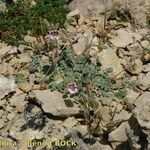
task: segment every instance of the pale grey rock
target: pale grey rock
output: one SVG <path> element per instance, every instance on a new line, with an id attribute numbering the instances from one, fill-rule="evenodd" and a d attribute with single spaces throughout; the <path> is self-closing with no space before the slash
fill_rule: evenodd
<path id="1" fill-rule="evenodd" d="M 16 86 L 15 82 L 14 77 L 11 77 L 7 78 L 3 76 L 0 76 L 0 99 L 2 99 L 11 92 L 14 92 L 16 87 Z"/>
<path id="2" fill-rule="evenodd" d="M 104 112 L 100 115 L 102 115 L 102 120 L 103 124 L 107 124 L 107 121 L 108 123 L 111 119 L 110 111 L 111 113 L 110 108 L 111 107 L 105 106 L 100 106 L 99 108 L 99 112 Z M 105 126 L 101 125 L 102 128 L 105 128 L 103 127 Z"/>
<path id="3" fill-rule="evenodd" d="M 140 94 L 141 93 L 135 92 L 135 91 L 128 88 L 127 89 L 127 94 L 124 99 L 129 103 L 133 104 L 137 98 Z"/>
<path id="4" fill-rule="evenodd" d="M 122 143 L 127 141 L 128 138 L 126 134 L 126 130 L 125 129 L 128 124 L 128 122 L 125 122 L 121 124 L 118 128 L 114 130 L 110 133 L 109 134 L 109 138 L 108 139 L 111 144 L 113 148 L 114 149 Z"/>
<path id="5" fill-rule="evenodd" d="M 149 29 L 147 28 L 140 28 L 139 27 L 138 32 L 142 37 L 146 37 L 145 36 L 147 37 L 149 33 Z"/>
<path id="6" fill-rule="evenodd" d="M 27 93 L 31 91 L 32 90 L 32 86 L 29 82 L 25 81 L 25 82 L 18 83 L 18 88 L 24 92 Z"/>
<path id="7" fill-rule="evenodd" d="M 98 37 L 94 37 L 92 41 L 89 53 L 91 56 L 95 56 L 99 51 L 98 45 L 99 47 L 99 42 Z"/>
<path id="8" fill-rule="evenodd" d="M 79 9 L 81 14 L 82 15 L 86 18 L 90 18 L 94 20 L 98 20 L 101 16 L 101 14 L 104 14 L 106 10 L 109 10 L 109 12 L 107 12 L 108 17 L 109 16 L 116 5 L 114 4 L 118 4 L 116 9 L 120 10 L 122 13 L 124 10 L 128 10 L 130 13 L 132 18 L 136 24 L 142 27 L 146 26 L 147 17 L 146 13 L 147 15 L 149 13 L 150 5 L 150 1 L 148 0 L 128 0 L 92 0 L 85 0 L 87 1 L 79 0 L 74 0 L 69 3 L 69 7 L 72 11 L 76 9 Z"/>
<path id="9" fill-rule="evenodd" d="M 75 9 L 75 10 L 68 13 L 66 17 L 68 19 L 72 17 L 80 16 L 79 15 L 80 11 L 77 9 Z"/>
<path id="10" fill-rule="evenodd" d="M 7 8 L 5 3 L 4 2 L 0 0 L 0 13 L 4 12 Z"/>
<path id="11" fill-rule="evenodd" d="M 134 22 L 141 27 L 145 27 L 147 24 L 147 15 L 145 15 L 149 12 L 150 8 L 150 1 L 148 0 L 141 0 L 135 1 L 137 0 L 131 0 L 130 2 L 130 6 L 129 10 L 134 19 Z"/>
<path id="12" fill-rule="evenodd" d="M 139 57 L 140 58 L 143 56 L 144 52 L 144 51 L 140 44 L 139 43 L 135 43 L 126 47 L 128 48 L 128 49 L 133 57 L 135 58 Z"/>
<path id="13" fill-rule="evenodd" d="M 39 50 L 44 48 L 44 46 L 45 42 L 46 42 L 42 36 L 39 37 L 40 41 L 39 43 L 39 40 L 37 38 L 29 35 L 25 35 L 24 37 L 24 41 L 30 44 L 30 46 L 38 49 Z M 32 49 L 33 49 L 33 48 L 32 47 Z"/>
<path id="14" fill-rule="evenodd" d="M 19 45 L 18 48 L 18 52 L 19 50 L 22 54 L 23 53 L 27 50 L 29 50 L 34 49 L 32 47 L 24 45 Z"/>
<path id="15" fill-rule="evenodd" d="M 24 37 L 24 41 L 25 41 L 32 44 L 37 44 L 38 43 L 37 38 L 32 36 L 26 35 Z"/>
<path id="16" fill-rule="evenodd" d="M 19 61 L 17 62 L 21 64 L 24 63 L 30 63 L 32 60 L 30 55 L 26 54 L 21 54 L 17 56 L 20 58 L 16 61 Z"/>
<path id="17" fill-rule="evenodd" d="M 68 99 L 69 100 L 64 100 L 62 94 L 56 91 L 52 92 L 51 90 L 35 90 L 34 89 L 33 94 L 35 94 L 35 97 L 37 100 L 42 106 L 42 108 L 45 113 L 52 114 L 54 116 L 62 117 L 66 117 L 73 116 L 79 114 L 79 109 L 77 105 L 73 101 Z"/>
<path id="18" fill-rule="evenodd" d="M 140 41 L 142 37 L 137 33 L 131 32 L 129 29 L 125 28 L 121 28 L 115 31 L 116 32 L 116 36 L 112 36 L 110 40 L 110 41 L 113 45 L 117 47 L 124 48 L 136 41 Z"/>
<path id="19" fill-rule="evenodd" d="M 7 104 L 5 107 L 6 111 L 8 112 L 12 112 L 14 110 L 12 106 L 11 108 L 11 106 Z"/>
<path id="20" fill-rule="evenodd" d="M 83 34 L 86 39 L 87 37 L 88 43 L 88 45 L 92 44 L 94 41 L 95 40 L 93 36 L 94 35 L 92 29 L 91 29 L 87 26 L 83 26 L 84 34 Z M 82 28 L 81 26 L 81 30 L 82 32 Z"/>
<path id="21" fill-rule="evenodd" d="M 150 42 L 146 40 L 145 40 L 141 42 L 142 47 L 146 49 L 150 49 Z"/>
<path id="22" fill-rule="evenodd" d="M 66 128 L 71 128 L 75 126 L 75 124 L 76 126 L 78 122 L 76 118 L 72 117 L 68 117 L 70 118 L 65 119 L 62 125 Z"/>
<path id="23" fill-rule="evenodd" d="M 146 130 L 146 129 L 149 130 L 150 130 L 150 116 L 149 118 L 150 114 L 150 92 L 145 92 L 139 97 L 138 98 L 135 102 L 136 108 L 133 110 L 134 116 L 137 120 L 140 126 Z"/>
<path id="24" fill-rule="evenodd" d="M 26 105 L 27 101 L 25 101 L 25 99 L 27 95 L 27 94 L 18 89 L 16 89 L 16 92 L 13 96 L 9 101 L 10 101 L 10 105 L 11 107 L 15 107 L 15 110 L 18 112 L 22 112 L 24 109 L 25 107 L 25 103 Z"/>
<path id="25" fill-rule="evenodd" d="M 141 85 L 141 87 L 140 85 L 141 89 L 145 90 L 149 88 L 150 88 L 150 72 L 147 72 L 149 73 L 145 73 L 147 74 L 145 75 L 140 79 L 139 80 L 139 81 Z"/>
<path id="26" fill-rule="evenodd" d="M 30 85 L 34 86 L 35 76 L 35 74 L 30 74 L 29 77 L 29 81 Z"/>
<path id="27" fill-rule="evenodd" d="M 10 113 L 8 113 L 7 118 L 9 120 L 11 120 L 15 118 L 16 114 L 17 113 L 12 112 Z"/>
<path id="28" fill-rule="evenodd" d="M 110 106 L 111 111 L 114 112 L 118 113 L 119 112 L 123 109 L 123 105 L 115 101 L 111 101 L 113 102 L 110 102 L 109 106 Z"/>
<path id="29" fill-rule="evenodd" d="M 8 53 L 11 49 L 11 48 L 10 44 L 8 47 L 8 45 L 4 43 L 0 43 L 0 57 L 2 57 Z"/>
<path id="30" fill-rule="evenodd" d="M 141 73 L 143 69 L 143 63 L 142 62 L 139 58 L 137 59 L 132 60 L 129 64 L 129 67 L 128 65 L 126 69 L 133 75 L 137 75 Z"/>
<path id="31" fill-rule="evenodd" d="M 77 55 L 79 55 L 83 53 L 86 49 L 88 45 L 88 39 L 85 37 L 81 37 L 78 39 L 78 43 L 76 43 L 72 45 L 74 53 Z"/>
<path id="32" fill-rule="evenodd" d="M 17 51 L 17 47 L 15 46 L 13 47 L 11 47 L 10 52 L 9 50 L 8 54 L 15 54 L 19 51 Z"/>
<path id="33" fill-rule="evenodd" d="M 86 18 L 97 19 L 102 15 L 100 14 L 105 12 L 105 6 L 105 4 L 107 8 L 106 9 L 110 9 L 112 5 L 112 1 L 106 1 L 106 3 L 102 0 L 88 0 L 84 1 L 80 0 L 72 0 L 74 1 L 70 2 L 69 7 L 72 11 L 76 9 L 79 9 L 81 15 L 82 15 Z"/>
<path id="34" fill-rule="evenodd" d="M 0 117 L 1 119 L 4 113 L 4 110 L 0 109 Z"/>
<path id="35" fill-rule="evenodd" d="M 121 120 L 119 121 L 124 120 L 128 120 L 131 116 L 132 114 L 127 112 L 127 111 L 123 109 L 120 113 L 116 113 L 113 119 L 114 121 L 118 121 Z"/>
<path id="36" fill-rule="evenodd" d="M 76 33 L 76 29 L 77 30 L 74 26 L 70 25 L 69 24 L 66 28 L 66 31 L 73 34 Z"/>
<path id="37" fill-rule="evenodd" d="M 5 125 L 5 121 L 2 117 L 0 120 L 0 129 L 2 129 Z"/>
<path id="38" fill-rule="evenodd" d="M 7 72 L 8 68 L 8 64 L 7 63 L 4 63 L 0 64 L 0 74 L 5 74 Z"/>
<path id="39" fill-rule="evenodd" d="M 150 63 L 148 63 L 148 64 L 143 66 L 143 71 L 146 72 L 150 72 Z"/>
<path id="40" fill-rule="evenodd" d="M 123 75 L 123 68 L 119 59 L 115 52 L 112 48 L 108 47 L 107 49 L 103 49 L 103 51 L 98 54 L 99 59 L 102 65 L 102 69 L 112 68 L 113 70 L 113 74 L 119 78 Z"/>

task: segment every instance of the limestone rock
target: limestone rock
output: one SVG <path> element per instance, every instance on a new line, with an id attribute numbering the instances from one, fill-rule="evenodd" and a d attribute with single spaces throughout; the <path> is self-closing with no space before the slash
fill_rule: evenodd
<path id="1" fill-rule="evenodd" d="M 33 36 L 26 35 L 25 37 L 24 35 L 24 40 L 29 43 L 36 44 L 34 43 L 38 43 L 38 42 L 36 38 L 37 37 L 31 37 Z"/>
<path id="2" fill-rule="evenodd" d="M 98 47 L 99 45 L 98 37 L 94 37 L 92 41 L 89 54 L 92 56 L 96 55 L 99 51 Z"/>
<path id="3" fill-rule="evenodd" d="M 86 48 L 87 47 L 83 44 L 75 43 L 77 44 L 73 44 L 73 51 L 74 51 L 76 55 L 79 55 L 83 53 Z"/>
<path id="4" fill-rule="evenodd" d="M 142 37 L 137 33 L 134 33 L 129 30 L 124 28 L 121 28 L 116 31 L 117 36 L 112 36 L 112 39 L 111 37 L 110 41 L 113 45 L 117 47 L 124 48 L 128 46 L 130 44 L 131 44 L 136 41 L 140 41 Z"/>
<path id="5" fill-rule="evenodd" d="M 71 128 L 75 126 L 78 122 L 74 117 L 70 117 L 68 118 L 63 122 L 63 126 L 67 128 Z"/>
<path id="6" fill-rule="evenodd" d="M 9 45 L 8 47 L 8 45 L 4 43 L 0 43 L 0 57 L 2 57 L 3 56 L 11 50 L 11 46 Z"/>
<path id="7" fill-rule="evenodd" d="M 150 72 L 150 63 L 148 64 L 143 66 L 143 71 L 146 72 Z"/>
<path id="8" fill-rule="evenodd" d="M 123 142 L 126 142 L 128 138 L 127 137 L 125 129 L 128 123 L 126 122 L 123 123 L 116 129 L 112 131 L 109 135 L 109 139 L 108 139 L 113 147 L 114 149 Z"/>
<path id="9" fill-rule="evenodd" d="M 16 92 L 10 100 L 10 106 L 15 107 L 15 110 L 18 112 L 22 112 L 24 109 L 24 107 L 27 102 L 25 100 L 27 94 L 18 89 L 17 88 Z"/>
<path id="10" fill-rule="evenodd" d="M 150 42 L 146 40 L 145 40 L 141 42 L 142 47 L 146 49 L 150 49 Z"/>
<path id="11" fill-rule="evenodd" d="M 8 68 L 8 64 L 6 63 L 4 63 L 0 65 L 0 74 L 5 74 L 6 73 Z"/>
<path id="12" fill-rule="evenodd" d="M 114 111 L 118 113 L 119 112 L 123 109 L 123 106 L 119 103 L 115 101 L 112 101 L 112 103 L 111 101 L 109 105 L 112 112 L 114 112 Z"/>
<path id="13" fill-rule="evenodd" d="M 130 8 L 129 10 L 134 19 L 134 22 L 138 25 L 142 27 L 143 27 L 147 25 L 147 18 L 146 14 L 147 14 L 150 8 L 150 1 L 148 0 L 143 0 L 135 1 L 137 0 L 132 0 L 130 4 Z"/>
<path id="14" fill-rule="evenodd" d="M 18 47 L 18 51 L 22 53 L 26 52 L 25 51 L 25 50 L 29 50 L 34 49 L 32 47 L 25 45 L 19 45 Z"/>
<path id="15" fill-rule="evenodd" d="M 34 89 L 33 94 L 35 94 L 35 96 L 39 103 L 41 103 L 43 109 L 45 113 L 48 113 L 54 115 L 52 116 L 64 117 L 73 116 L 79 114 L 79 109 L 77 105 L 78 104 L 73 103 L 73 101 L 71 100 L 65 100 L 63 99 L 63 95 L 60 93 L 56 91 L 52 92 L 51 90 L 35 90 Z"/>
<path id="16" fill-rule="evenodd" d="M 93 34 L 92 29 L 88 28 L 90 27 L 85 26 L 84 28 L 83 26 L 84 32 L 84 34 L 83 34 L 86 39 L 87 37 L 88 43 L 88 45 L 92 44 L 92 42 L 97 43 L 96 39 L 93 39 Z M 95 41 L 94 42 L 94 40 L 95 40 Z"/>
<path id="17" fill-rule="evenodd" d="M 124 120 L 128 120 L 131 116 L 132 114 L 127 112 L 127 111 L 123 109 L 120 113 L 116 113 L 113 120 L 116 121 L 121 120 L 119 121 Z"/>
<path id="18" fill-rule="evenodd" d="M 127 65 L 127 69 L 131 74 L 136 75 L 140 74 L 142 72 L 143 68 L 143 64 L 141 60 L 139 59 L 134 59 L 136 60 L 132 60 L 129 65 L 128 67 Z"/>
<path id="19" fill-rule="evenodd" d="M 25 54 L 21 54 L 17 56 L 19 57 L 18 61 L 20 64 L 24 63 L 28 63 L 32 61 L 31 57 L 29 56 L 31 55 Z"/>
<path id="20" fill-rule="evenodd" d="M 25 41 L 30 44 L 30 46 L 34 47 L 40 50 L 40 49 L 44 48 L 45 41 L 42 36 L 38 37 L 38 39 L 35 37 L 27 35 L 24 36 L 24 41 Z M 39 43 L 39 41 L 40 41 L 40 42 Z"/>
<path id="21" fill-rule="evenodd" d="M 67 14 L 66 18 L 68 19 L 72 17 L 79 16 L 79 12 L 81 12 L 77 9 L 75 9 L 75 10 L 70 12 L 70 13 Z"/>
<path id="22" fill-rule="evenodd" d="M 0 129 L 2 129 L 5 125 L 5 120 L 4 119 L 0 119 Z"/>
<path id="23" fill-rule="evenodd" d="M 132 105 L 140 94 L 138 93 L 133 90 L 129 89 L 127 89 L 127 94 L 124 99 L 129 103 L 132 103 Z"/>
<path id="24" fill-rule="evenodd" d="M 8 54 L 14 54 L 18 52 L 17 49 L 17 47 L 15 46 L 13 47 L 11 47 L 10 52 L 9 50 Z"/>
<path id="25" fill-rule="evenodd" d="M 102 120 L 103 124 L 101 127 L 102 129 L 103 127 L 105 131 L 105 127 L 103 125 L 106 124 L 108 123 L 106 122 L 110 122 L 111 118 L 110 112 L 111 112 L 109 107 L 107 106 L 101 106 L 99 109 L 100 112 L 104 112 L 100 115 L 102 115 Z"/>
<path id="26" fill-rule="evenodd" d="M 118 57 L 115 52 L 112 48 L 108 47 L 107 49 L 103 49 L 103 51 L 98 54 L 99 58 L 100 61 L 102 65 L 102 69 L 112 68 L 113 70 L 113 74 L 118 76 L 116 77 L 119 78 L 121 77 L 123 73 L 121 73 L 123 70 L 123 68 Z"/>
<path id="27" fill-rule="evenodd" d="M 4 12 L 6 9 L 6 4 L 2 1 L 0 0 L 0 13 Z"/>
<path id="28" fill-rule="evenodd" d="M 135 103 L 136 107 L 133 112 L 134 113 L 134 117 L 137 119 L 140 126 L 145 129 L 150 130 L 150 116 L 149 118 L 150 114 L 150 92 L 145 92 L 139 97 L 138 98 Z"/>
<path id="29" fill-rule="evenodd" d="M 10 112 L 7 116 L 7 119 L 10 120 L 14 119 L 16 115 L 13 111 L 11 114 Z"/>
<path id="30" fill-rule="evenodd" d="M 144 90 L 145 90 L 149 88 L 150 88 L 150 72 L 148 72 L 148 74 L 147 72 L 145 76 L 144 76 L 139 80 L 142 86 L 140 87 Z"/>
<path id="31" fill-rule="evenodd" d="M 73 11 L 75 9 L 79 9 L 79 10 L 81 14 L 82 15 L 86 18 L 97 19 L 101 16 L 100 14 L 105 12 L 105 6 L 105 4 L 107 8 L 106 9 L 110 9 L 112 5 L 112 1 L 106 1 L 106 5 L 103 0 L 85 0 L 87 1 L 79 0 L 74 0 L 69 3 L 69 8 Z"/>
<path id="32" fill-rule="evenodd" d="M 88 39 L 84 37 L 81 37 L 78 39 L 78 43 L 73 44 L 73 47 L 72 45 L 74 53 L 77 55 L 79 55 L 83 53 L 86 49 L 88 45 Z"/>
<path id="33" fill-rule="evenodd" d="M 130 13 L 132 18 L 136 24 L 143 27 L 144 26 L 146 26 L 147 16 L 148 12 L 149 14 L 150 4 L 149 0 L 137 0 L 139 1 L 134 0 L 128 1 L 129 0 L 122 1 L 124 0 L 105 0 L 107 1 L 99 0 L 88 0 L 84 1 L 80 0 L 74 0 L 72 1 L 70 0 L 69 7 L 71 10 L 78 9 L 79 9 L 81 13 L 84 17 L 93 19 L 93 20 L 97 19 L 98 20 L 101 16 L 101 14 L 105 12 L 105 8 L 106 10 L 110 10 L 114 9 L 116 3 L 118 5 L 117 9 L 122 12 L 124 10 L 129 10 Z M 110 15 L 111 12 L 107 14 Z M 124 15 L 126 15 L 125 13 Z"/>
<path id="34" fill-rule="evenodd" d="M 4 76 L 0 76 L 0 99 L 4 98 L 4 96 L 9 94 L 10 92 L 14 92 L 15 91 L 15 87 L 16 87 L 15 81 L 13 77 L 5 78 Z"/>
<path id="35" fill-rule="evenodd" d="M 22 82 L 18 84 L 18 88 L 24 92 L 26 93 L 31 91 L 32 87 L 32 85 L 28 82 Z"/>
<path id="36" fill-rule="evenodd" d="M 127 46 L 127 47 L 131 54 L 134 58 L 139 57 L 139 58 L 143 56 L 144 52 L 143 49 L 139 43 L 134 43 L 134 44 Z"/>

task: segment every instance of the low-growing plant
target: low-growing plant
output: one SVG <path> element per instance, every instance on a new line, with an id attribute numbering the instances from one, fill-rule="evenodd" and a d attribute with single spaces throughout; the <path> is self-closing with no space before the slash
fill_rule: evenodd
<path id="1" fill-rule="evenodd" d="M 26 82 L 28 80 L 26 76 L 23 74 L 17 73 L 19 74 L 16 74 L 15 78 L 15 82 L 18 84 L 23 83 L 21 82 Z"/>
<path id="2" fill-rule="evenodd" d="M 28 64 L 27 67 L 28 68 L 30 73 L 37 72 L 35 71 L 40 71 L 41 67 L 40 60 L 41 56 L 39 55 L 33 55 L 31 63 Z"/>
<path id="3" fill-rule="evenodd" d="M 61 92 L 66 96 L 69 96 L 75 99 L 78 104 L 79 104 L 84 117 L 84 120 L 88 127 L 88 134 L 96 135 L 101 133 L 101 128 L 100 124 L 102 120 L 101 113 L 99 110 L 99 104 L 101 101 L 101 97 L 110 97 L 113 99 L 122 99 L 127 95 L 125 90 L 126 86 L 124 82 L 118 84 L 115 79 L 108 76 L 113 72 L 112 68 L 108 68 L 107 70 L 101 70 L 101 64 L 98 58 L 95 58 L 95 62 L 93 62 L 91 57 L 87 51 L 79 56 L 75 56 L 72 51 L 71 47 L 64 47 L 62 45 L 56 46 L 57 40 L 54 46 L 52 51 L 49 47 L 46 42 L 46 48 L 44 51 L 46 55 L 50 52 L 54 52 L 54 58 L 49 60 L 49 63 L 46 64 L 42 63 L 43 50 L 41 51 L 34 51 L 34 55 L 33 55 L 31 63 L 26 66 L 31 73 L 36 72 L 44 73 L 46 78 L 45 77 L 46 82 L 52 90 L 57 90 Z M 61 48 L 61 53 L 55 56 L 55 49 L 60 50 Z M 19 81 L 20 76 L 17 76 L 17 77 Z"/>
<path id="4" fill-rule="evenodd" d="M 137 88 L 138 88 L 139 84 L 138 82 L 134 81 L 133 82 L 130 78 L 130 76 L 126 76 L 124 79 L 124 83 L 123 81 L 125 87 L 133 90 Z"/>
<path id="5" fill-rule="evenodd" d="M 113 70 L 109 69 L 105 70 L 105 71 L 101 69 L 101 64 L 98 58 L 96 60 L 96 64 L 93 64 L 90 57 L 86 52 L 82 55 L 77 56 L 73 56 L 72 52 L 70 48 L 65 48 L 62 52 L 60 57 L 57 63 L 53 66 L 55 64 L 50 64 L 48 69 L 48 67 L 49 66 L 44 66 L 43 68 L 44 73 L 47 75 L 50 88 L 59 90 L 60 91 L 67 94 L 68 92 L 68 84 L 74 82 L 76 83 L 78 88 L 78 92 L 75 96 L 75 98 L 80 97 L 80 95 L 85 94 L 85 90 L 88 86 L 92 87 L 93 94 L 99 93 L 100 95 L 107 96 L 111 96 L 113 92 L 114 93 L 119 91 L 116 91 L 125 87 L 116 83 L 109 78 L 109 73 Z M 56 83 L 55 78 L 57 75 L 61 76 L 62 81 L 58 84 Z M 49 69 L 52 71 L 49 75 L 47 72 L 50 72 Z M 51 69 L 53 68 L 53 72 Z M 47 69 L 44 69 L 46 67 Z"/>
<path id="6" fill-rule="evenodd" d="M 99 111 L 98 110 L 99 104 L 101 100 L 101 96 L 106 97 L 111 97 L 115 99 L 121 99 L 125 97 L 126 95 L 124 84 L 120 84 L 116 82 L 109 77 L 109 74 L 111 74 L 112 70 L 111 68 L 106 70 L 105 71 L 101 69 L 101 64 L 98 58 L 95 61 L 95 63 L 92 63 L 91 58 L 88 53 L 85 52 L 85 53 L 78 56 L 74 56 L 71 49 L 68 47 L 64 48 L 61 53 L 58 60 L 54 63 L 52 62 L 51 64 L 43 66 L 43 72 L 46 76 L 46 81 L 49 86 L 52 90 L 57 90 L 61 92 L 65 95 L 67 96 L 68 94 L 78 102 L 80 106 L 84 116 L 86 122 L 88 126 L 88 130 L 90 134 L 94 134 L 98 132 L 100 127 L 99 125 L 101 121 L 101 115 Z"/>
<path id="7" fill-rule="evenodd" d="M 64 23 L 66 19 L 66 15 L 68 11 L 66 5 L 67 1 L 65 0 L 56 0 L 58 1 L 52 0 L 35 0 L 36 4 L 35 6 L 32 6 L 29 0 L 19 0 L 15 3 L 7 4 L 8 10 L 5 12 L 0 14 L 0 32 L 1 40 L 13 45 L 14 44 L 20 45 L 23 41 L 23 36 L 29 33 L 29 34 L 33 36 L 46 35 L 51 28 L 55 27 L 57 23 L 59 27 L 63 27 Z"/>

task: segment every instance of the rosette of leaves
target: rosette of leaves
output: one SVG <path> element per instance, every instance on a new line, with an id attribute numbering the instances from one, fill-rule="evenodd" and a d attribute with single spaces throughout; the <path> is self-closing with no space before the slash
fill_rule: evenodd
<path id="1" fill-rule="evenodd" d="M 78 93 L 71 95 L 76 99 L 81 100 L 83 94 L 86 94 L 86 90 L 88 88 L 86 87 L 91 88 L 92 94 L 93 95 L 97 96 L 99 95 L 106 96 L 108 97 L 113 95 L 115 97 L 122 98 L 127 94 L 123 93 L 124 89 L 124 86 L 116 83 L 109 78 L 110 69 L 106 70 L 105 71 L 101 69 L 100 62 L 97 58 L 97 60 L 96 64 L 92 64 L 90 56 L 86 53 L 78 56 L 73 56 L 72 51 L 70 48 L 65 48 L 67 49 L 62 50 L 62 52 L 57 63 L 56 64 L 52 64 L 46 69 L 45 70 L 46 66 L 43 67 L 44 72 L 48 79 L 47 83 L 48 83 L 50 88 L 54 90 L 58 90 L 63 93 L 67 94 L 68 93 L 67 88 L 68 83 L 73 82 L 77 83 L 78 89 Z M 55 80 L 57 75 L 59 75 L 60 81 L 58 78 L 58 81 Z M 45 73 L 48 72 L 50 73 Z"/>

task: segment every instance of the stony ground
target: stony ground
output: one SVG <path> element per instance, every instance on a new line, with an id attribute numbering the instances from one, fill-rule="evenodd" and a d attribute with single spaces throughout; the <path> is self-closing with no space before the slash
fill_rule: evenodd
<path id="1" fill-rule="evenodd" d="M 111 1 L 105 2 L 95 0 L 95 2 L 91 0 L 84 1 L 78 0 L 73 0 L 68 4 L 72 11 L 65 17 L 71 20 L 70 24 L 66 24 L 66 28 L 59 30 L 60 36 L 58 40 L 60 45 L 71 47 L 75 56 L 81 55 L 86 51 L 88 51 L 94 63 L 94 59 L 96 55 L 100 61 L 102 69 L 113 68 L 112 77 L 119 82 L 128 74 L 132 83 L 139 83 L 135 88 L 126 87 L 127 95 L 121 100 L 115 100 L 105 97 L 100 97 L 103 99 L 99 108 L 101 115 L 101 122 L 100 126 L 102 130 L 102 137 L 92 135 L 88 136 L 87 125 L 83 120 L 79 105 L 73 99 L 65 100 L 63 94 L 57 91 L 51 91 L 44 82 L 45 76 L 37 71 L 37 67 L 34 63 L 32 68 L 27 67 L 33 63 L 33 56 L 36 52 L 42 54 L 42 63 L 45 64 L 53 57 L 53 52 L 46 52 L 43 46 L 50 40 L 50 36 L 36 38 L 26 35 L 23 39 L 30 44 L 30 46 L 20 45 L 18 47 L 9 45 L 3 42 L 0 43 L 0 119 L 0 141 L 4 141 L 17 142 L 17 146 L 0 146 L 0 150 L 26 150 L 30 149 L 35 150 L 53 150 L 64 149 L 71 150 L 71 149 L 80 150 L 150 150 L 150 62 L 150 32 L 149 27 L 146 22 L 146 14 L 150 5 L 148 1 L 140 0 L 138 1 L 132 0 L 130 4 L 125 1 L 118 1 L 119 6 L 118 9 L 123 10 L 121 17 L 116 20 L 111 19 L 111 13 L 105 14 L 106 9 L 113 9 L 114 5 Z M 59 147 L 49 145 L 43 146 L 35 146 L 25 143 L 29 141 L 55 141 L 68 139 L 78 142 L 78 146 L 69 148 Z M 111 121 L 115 122 L 115 126 L 110 130 L 106 129 L 106 124 Z M 20 74 L 24 76 L 16 76 Z"/>

